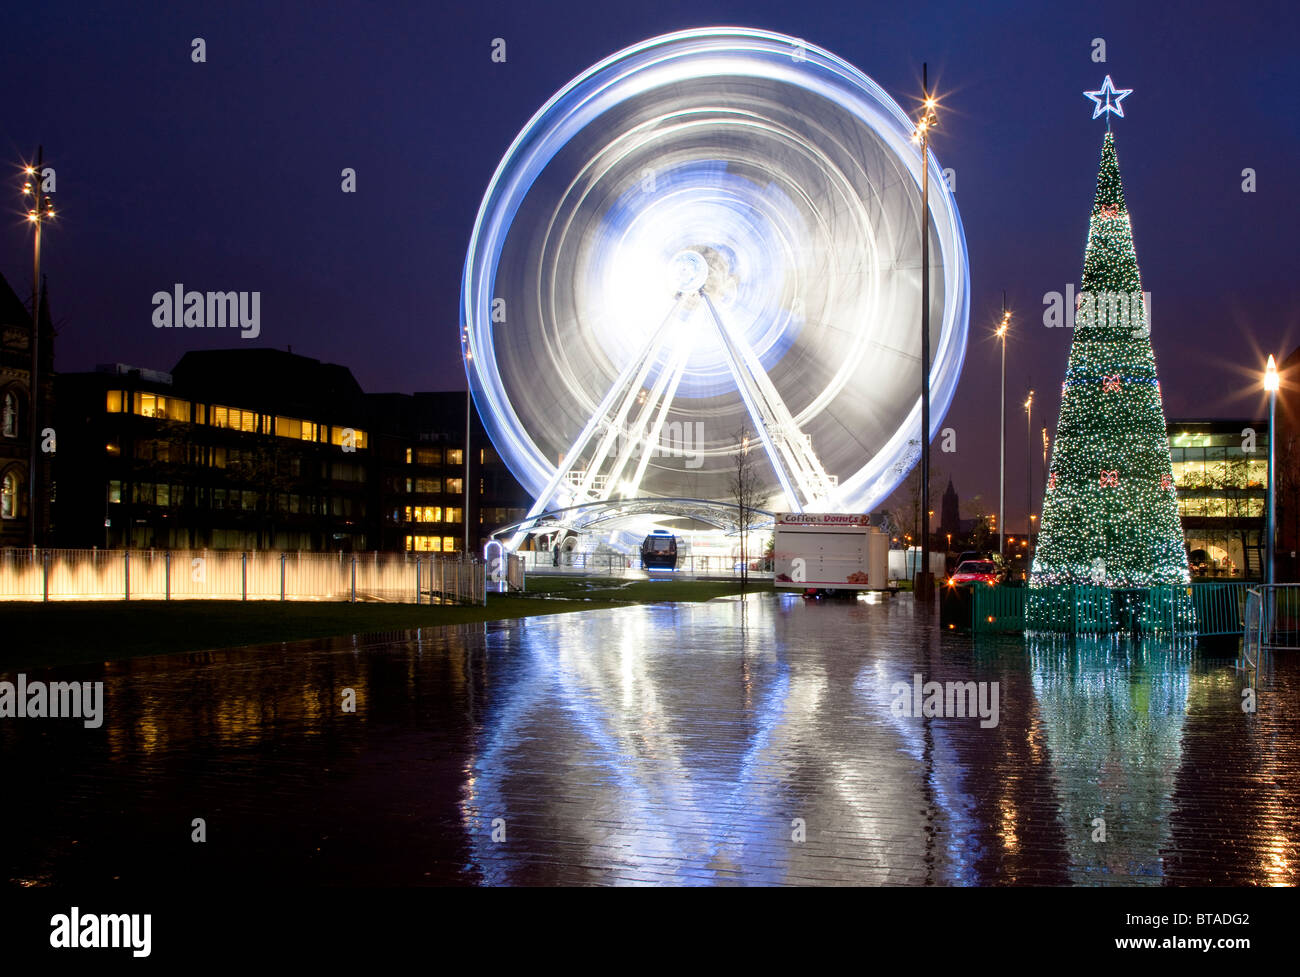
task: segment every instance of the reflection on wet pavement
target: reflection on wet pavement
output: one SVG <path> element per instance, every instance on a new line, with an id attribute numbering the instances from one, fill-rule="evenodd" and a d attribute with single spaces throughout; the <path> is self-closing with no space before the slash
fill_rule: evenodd
<path id="1" fill-rule="evenodd" d="M 702 604 L 645 606 L 311 643 L 28 671 L 28 680 L 105 681 L 105 724 L 92 731 L 74 720 L 0 719 L 0 752 L 8 801 L 0 807 L 5 878 L 20 884 L 123 882 L 225 885 L 256 881 L 339 885 L 414 884 L 1295 884 L 1300 873 L 1299 669 L 1281 657 L 1259 677 L 1259 712 L 1240 709 L 1247 676 L 1234 667 L 1234 651 L 1111 640 L 981 638 L 942 633 L 904 597 L 881 603 L 810 603 L 771 594 Z M 915 683 L 998 683 L 998 725 L 985 728 L 977 716 L 912 716 L 894 686 Z M 190 841 L 196 817 L 206 821 L 207 842 Z M 342 710 L 345 688 L 356 691 L 356 712 Z"/>

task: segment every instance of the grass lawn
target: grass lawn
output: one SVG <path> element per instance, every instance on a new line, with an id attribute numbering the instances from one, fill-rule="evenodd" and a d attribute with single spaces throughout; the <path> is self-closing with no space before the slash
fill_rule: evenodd
<path id="1" fill-rule="evenodd" d="M 469 623 L 661 601 L 702 600 L 740 591 L 738 582 L 628 581 L 600 578 L 531 577 L 526 595 L 489 595 L 487 606 L 468 607 L 363 603 L 248 601 L 170 601 L 0 602 L 0 672 L 25 668 L 244 646 L 314 638 Z"/>
<path id="2" fill-rule="evenodd" d="M 532 575 L 527 578 L 526 587 L 528 595 L 610 601 L 621 603 L 648 603 L 672 601 L 702 601 L 742 592 L 739 580 L 699 581 L 677 578 L 649 580 L 629 580 L 620 578 Z M 749 592 L 772 590 L 771 580 L 750 580 Z"/>

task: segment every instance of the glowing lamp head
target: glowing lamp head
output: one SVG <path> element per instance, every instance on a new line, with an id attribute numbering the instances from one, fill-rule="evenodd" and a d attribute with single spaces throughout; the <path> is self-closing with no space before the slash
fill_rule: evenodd
<path id="1" fill-rule="evenodd" d="M 1268 358 L 1264 380 L 1264 387 L 1267 391 L 1274 392 L 1278 390 L 1280 386 L 1280 378 L 1276 366 L 1274 356 L 1270 354 Z"/>

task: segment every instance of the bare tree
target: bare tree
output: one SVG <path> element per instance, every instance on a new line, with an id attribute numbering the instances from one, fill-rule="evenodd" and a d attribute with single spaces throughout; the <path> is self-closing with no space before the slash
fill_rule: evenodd
<path id="1" fill-rule="evenodd" d="M 734 464 L 731 475 L 730 488 L 731 499 L 737 510 L 737 526 L 739 531 L 742 591 L 748 587 L 748 561 L 747 544 L 750 527 L 757 522 L 756 511 L 760 501 L 760 487 L 754 450 L 754 438 L 748 428 L 742 428 L 736 435 L 737 450 L 734 456 Z"/>
<path id="2" fill-rule="evenodd" d="M 943 471 L 932 463 L 930 468 L 929 495 L 926 504 L 922 506 L 918 440 L 909 440 L 910 464 L 914 465 L 909 475 L 897 489 L 892 497 L 896 504 L 891 512 L 894 524 L 911 529 L 911 545 L 921 546 L 921 536 L 928 512 L 934 509 L 943 479 Z M 899 462 L 894 471 L 901 471 L 909 462 Z"/>

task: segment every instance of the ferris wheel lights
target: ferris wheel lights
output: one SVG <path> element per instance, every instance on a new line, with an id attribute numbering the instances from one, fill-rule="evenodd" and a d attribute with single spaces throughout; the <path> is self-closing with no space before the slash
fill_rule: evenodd
<path id="1" fill-rule="evenodd" d="M 908 350 L 916 308 L 919 178 L 909 145 L 935 124 L 932 98 L 918 124 L 872 81 L 831 53 L 805 44 L 801 59 L 790 60 L 790 38 L 762 31 L 711 27 L 654 38 L 619 52 L 575 78 L 535 115 L 509 148 L 486 191 L 471 239 L 462 288 L 463 354 L 476 405 L 503 458 L 543 511 L 619 497 L 723 499 L 744 428 L 762 491 L 793 506 L 865 511 L 890 493 L 913 461 L 921 408 L 911 383 L 895 383 L 920 344 Z M 952 398 L 966 346 L 969 283 L 964 239 L 955 203 L 935 171 L 930 198 L 933 233 L 939 242 L 932 385 L 936 431 Z M 492 312 L 497 301 L 511 310 L 509 329 Z"/>

